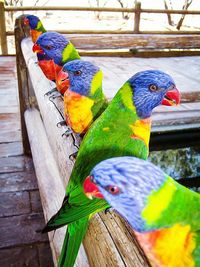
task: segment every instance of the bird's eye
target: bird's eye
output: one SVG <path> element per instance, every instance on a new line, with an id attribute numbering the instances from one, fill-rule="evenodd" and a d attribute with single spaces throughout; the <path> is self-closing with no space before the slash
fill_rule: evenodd
<path id="1" fill-rule="evenodd" d="M 82 72 L 79 70 L 75 71 L 74 72 L 75 77 L 76 76 L 80 76 Z"/>
<path id="2" fill-rule="evenodd" d="M 152 84 L 149 86 L 149 90 L 153 92 L 160 90 L 159 89 L 157 85 L 153 84 Z"/>
<path id="3" fill-rule="evenodd" d="M 51 50 L 52 48 L 52 46 L 48 45 L 44 46 L 46 48 L 44 49 Z"/>
<path id="4" fill-rule="evenodd" d="M 121 192 L 119 188 L 116 186 L 107 186 L 105 189 L 110 193 L 113 195 L 117 195 Z"/>

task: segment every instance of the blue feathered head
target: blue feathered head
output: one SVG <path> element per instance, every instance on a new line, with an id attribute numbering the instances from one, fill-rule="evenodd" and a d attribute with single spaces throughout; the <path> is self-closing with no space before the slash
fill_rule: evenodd
<path id="1" fill-rule="evenodd" d="M 53 59 L 56 64 L 61 66 L 63 65 L 62 61 L 63 57 L 63 51 L 69 43 L 69 42 L 63 35 L 56 32 L 46 32 L 39 36 L 36 42 L 33 47 L 33 52 L 40 53 L 45 53 L 49 58 Z"/>
<path id="2" fill-rule="evenodd" d="M 91 172 L 89 177 L 87 177 L 84 183 L 84 191 L 88 197 L 102 197 L 129 222 L 136 231 L 145 231 L 145 222 L 141 215 L 148 201 L 148 196 L 154 191 L 158 190 L 164 183 L 167 177 L 158 167 L 147 161 L 133 157 L 117 157 L 115 158 L 107 159 L 96 165 Z"/>
<path id="3" fill-rule="evenodd" d="M 32 30 L 36 29 L 38 25 L 38 23 L 40 20 L 37 16 L 33 15 L 26 15 L 26 17 L 24 19 L 24 23 L 25 25 L 29 25 Z"/>
<path id="4" fill-rule="evenodd" d="M 180 95 L 177 89 L 174 81 L 171 76 L 159 70 L 148 70 L 142 71 L 137 73 L 128 80 L 133 92 L 133 102 L 136 108 L 137 113 L 139 117 L 143 119 L 150 117 L 153 109 L 157 106 L 161 104 L 170 106 L 179 104 L 180 100 Z"/>
<path id="5" fill-rule="evenodd" d="M 65 64 L 62 69 L 57 78 L 57 82 L 61 84 L 63 80 L 63 76 L 65 79 L 69 78 L 70 90 L 72 91 L 79 94 L 84 96 L 88 96 L 91 94 L 92 86 L 97 86 L 101 87 L 102 81 L 102 73 L 99 67 L 88 61 L 78 60 L 74 60 Z M 92 82 L 95 76 L 96 74 L 96 78 L 95 83 L 97 83 L 93 85 Z M 98 72 L 98 76 L 97 78 L 97 74 Z"/>

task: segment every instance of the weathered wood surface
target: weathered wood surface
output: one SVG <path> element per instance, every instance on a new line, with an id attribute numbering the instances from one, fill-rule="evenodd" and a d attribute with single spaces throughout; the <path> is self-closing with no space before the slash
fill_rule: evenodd
<path id="1" fill-rule="evenodd" d="M 31 158 L 23 156 L 20 125 L 19 108 L 17 85 L 16 76 L 16 66 L 15 57 L 0 57 L 0 146 L 0 225 L 1 229 L 0 240 L 0 266 L 8 267 L 9 266 L 29 266 L 52 267 L 53 263 L 47 235 L 41 236 L 34 231 L 44 225 L 44 220 L 38 193 L 38 187 Z"/>
<path id="2" fill-rule="evenodd" d="M 27 127 L 30 144 L 37 177 L 40 191 L 41 198 L 42 202 L 46 221 L 47 221 L 56 213 L 60 206 L 63 200 L 65 193 L 65 189 L 61 178 L 60 177 L 56 162 L 53 155 L 54 155 L 49 145 L 44 126 L 39 113 L 37 109 L 30 109 L 25 111 L 25 119 Z M 66 228 L 64 227 L 54 232 L 56 233 L 50 232 L 49 234 L 50 244 L 52 249 L 54 262 L 56 265 L 65 234 Z M 81 247 L 77 260 L 77 266 L 88 266 L 87 258 L 83 249 Z M 37 132 L 34 130 L 37 129 Z"/>
<path id="3" fill-rule="evenodd" d="M 25 33 L 27 29 L 23 26 L 23 15 L 16 19 L 14 33 L 15 31 L 15 36 L 16 56 L 16 61 L 17 71 L 19 94 L 20 113 L 22 138 L 23 142 L 23 148 L 25 153 L 28 154 L 30 153 L 30 146 L 28 140 L 26 128 L 24 118 L 24 114 L 25 110 L 31 106 L 31 104 L 30 97 L 31 97 L 28 80 L 28 74 L 25 62 L 22 54 L 21 47 L 21 41 L 24 37 L 26 33 Z"/>
<path id="4" fill-rule="evenodd" d="M 65 34 L 66 37 L 71 40 L 72 43 L 79 49 L 84 49 L 84 50 L 88 49 L 92 50 L 103 49 L 111 49 L 128 48 L 126 49 L 134 48 L 138 48 L 167 49 L 175 49 L 186 48 L 184 49 L 200 48 L 200 35 L 198 34 L 194 35 L 190 34 L 184 35 L 185 34 L 179 35 L 169 35 L 171 34 L 165 35 L 159 34 L 155 35 L 149 34 L 97 34 L 93 35 L 85 34 L 81 34 L 77 35 L 73 34 Z"/>

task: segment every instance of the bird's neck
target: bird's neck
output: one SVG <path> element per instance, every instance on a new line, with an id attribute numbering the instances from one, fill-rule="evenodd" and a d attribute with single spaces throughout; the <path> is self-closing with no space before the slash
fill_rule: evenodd
<path id="1" fill-rule="evenodd" d="M 75 48 L 71 42 L 69 42 L 65 47 L 62 52 L 62 65 L 68 62 L 76 59 L 80 59 L 80 55 L 79 55 L 77 50 Z"/>
<path id="2" fill-rule="evenodd" d="M 30 32 L 33 43 L 35 43 L 40 35 L 42 34 L 42 32 L 37 30 L 38 29 L 31 29 Z"/>
<path id="3" fill-rule="evenodd" d="M 188 225 L 175 224 L 171 227 L 142 233 L 135 232 L 137 238 L 141 246 L 153 267 L 161 267 L 168 266 L 173 267 L 182 266 L 186 266 L 190 267 L 195 266 L 193 254 L 196 244 L 195 238 L 195 234 L 191 232 L 191 227 Z"/>
<path id="4" fill-rule="evenodd" d="M 138 116 L 136 108 L 133 101 L 133 95 L 132 90 L 129 84 L 130 83 L 125 83 L 113 99 L 112 103 L 109 105 L 112 105 L 113 112 L 115 112 L 116 113 L 118 118 L 122 120 L 124 119 L 125 122 L 130 129 L 131 131 L 131 136 L 132 138 L 137 140 L 138 139 L 143 141 L 147 147 L 148 149 L 150 136 L 151 126 L 151 117 L 145 118 L 146 119 L 141 118 Z"/>
<path id="5" fill-rule="evenodd" d="M 34 29 L 42 33 L 45 33 L 46 31 L 46 30 L 43 25 L 41 21 L 38 21 L 37 25 L 38 26 Z"/>
<path id="6" fill-rule="evenodd" d="M 164 228 L 170 227 L 173 225 L 178 223 L 186 225 L 191 225 L 192 228 L 197 230 L 200 229 L 200 196 L 196 193 L 177 183 L 175 180 L 168 176 L 167 176 L 166 180 L 162 186 L 157 190 L 152 192 L 152 193 L 146 200 L 146 205 L 141 214 L 142 218 L 145 222 L 144 230 L 146 231 Z"/>

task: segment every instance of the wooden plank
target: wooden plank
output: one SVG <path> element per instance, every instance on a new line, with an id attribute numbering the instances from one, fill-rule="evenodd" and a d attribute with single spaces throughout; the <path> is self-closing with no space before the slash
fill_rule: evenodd
<path id="1" fill-rule="evenodd" d="M 45 234 L 43 235 L 36 233 L 36 230 L 41 229 L 41 228 L 44 223 L 44 219 L 43 214 L 39 213 L 33 213 L 35 214 L 31 214 L 15 216 L 0 218 L 0 228 L 5 230 L 1 231 L 0 240 L 0 248 L 5 248 L 3 249 L 10 247 L 29 244 L 33 244 L 37 242 L 44 242 L 48 241 L 48 236 Z"/>
<path id="2" fill-rule="evenodd" d="M 29 97 L 30 97 L 30 93 L 28 81 L 28 74 L 26 66 L 21 49 L 21 41 L 26 35 L 25 30 L 22 25 L 23 25 L 23 19 L 24 15 L 23 15 L 19 17 L 18 17 L 15 22 L 15 29 L 14 27 L 15 35 L 16 55 L 17 70 L 18 82 L 19 97 L 20 105 L 21 130 L 22 136 L 23 145 L 24 153 L 28 155 L 30 152 L 30 147 L 27 134 L 24 118 L 24 113 L 26 109 L 26 108 L 30 106 Z"/>
<path id="3" fill-rule="evenodd" d="M 7 157 L 14 156 L 18 156 L 23 154 L 22 143 L 20 142 L 14 142 L 10 143 L 0 143 L 0 153 L 1 157 Z"/>
<path id="4" fill-rule="evenodd" d="M 38 188 L 37 182 L 36 180 L 34 171 L 32 170 L 33 171 L 19 172 L 6 173 L 0 174 L 0 192 L 12 192 L 30 190 L 34 190 Z M 12 157 L 11 159 L 8 160 L 12 160 Z"/>
<path id="5" fill-rule="evenodd" d="M 75 34 L 66 34 L 65 36 L 79 49 L 89 50 L 102 49 L 111 49 L 128 48 L 128 49 L 132 48 L 136 49 L 142 48 L 165 49 L 177 49 L 181 48 L 188 49 L 200 48 L 200 35 L 198 34 L 194 35 L 190 34 L 184 35 L 185 34 L 180 35 L 160 34 L 153 35 L 151 34 L 94 34 L 96 35 L 82 34 L 77 35 Z"/>
<path id="6" fill-rule="evenodd" d="M 9 114 L 4 113 L 0 114 L 0 127 L 1 131 L 0 138 L 0 143 L 11 142 L 17 142 L 21 141 L 21 134 L 20 127 L 19 118 L 18 114 L 12 113 L 14 114 Z"/>
<path id="7" fill-rule="evenodd" d="M 154 50 L 152 49 L 148 49 L 134 48 L 132 49 L 118 49 L 112 50 L 108 49 L 104 50 L 78 50 L 81 57 L 82 56 L 106 57 L 133 57 L 146 58 L 150 58 L 155 57 L 153 58 L 168 57 L 173 57 L 192 56 L 199 56 L 200 52 L 200 49 L 192 50 L 186 50 L 188 49 L 183 50 L 179 49 L 175 50 L 170 49 L 168 50 L 155 48 Z"/>
<path id="8" fill-rule="evenodd" d="M 49 6 L 33 6 L 35 7 L 30 6 L 16 7 L 10 6 L 5 7 L 6 12 L 7 11 L 25 11 L 29 10 L 34 11 L 41 10 L 39 11 L 51 10 L 55 11 L 53 10 L 61 11 L 59 10 L 66 11 L 93 11 L 112 12 L 135 12 L 135 8 L 123 8 L 103 7 L 93 7 L 73 6 L 53 6 L 55 7 Z M 199 15 L 200 13 L 198 10 L 177 10 L 155 9 L 141 9 L 141 12 L 148 13 L 154 13 L 163 14 L 161 13 L 168 14 L 194 14 Z"/>
<path id="9" fill-rule="evenodd" d="M 39 192 L 40 191 L 37 190 L 29 192 L 30 196 L 30 200 L 31 208 L 32 212 L 42 212 L 42 206 Z"/>
<path id="10" fill-rule="evenodd" d="M 1 48 L 2 54 L 6 55 L 8 52 L 7 44 L 6 27 L 5 10 L 4 5 L 4 1 L 0 1 L 0 34 Z"/>
<path id="11" fill-rule="evenodd" d="M 14 248 L 0 249 L 0 266 L 9 267 L 11 266 L 16 267 L 20 267 L 27 266 L 36 267 L 40 266 L 38 261 L 38 257 L 37 246 L 35 245 L 36 246 L 28 245 L 30 246 L 26 246 L 18 247 Z M 47 265 L 50 266 L 52 265 Z"/>
<path id="12" fill-rule="evenodd" d="M 0 163 L 0 174 L 4 173 L 17 172 L 27 171 L 33 169 L 33 166 L 31 158 L 26 157 L 22 156 L 17 156 L 19 157 L 13 157 L 1 158 Z"/>
<path id="13" fill-rule="evenodd" d="M 51 252 L 50 248 L 48 244 L 42 243 L 44 244 L 38 244 L 37 246 L 38 250 L 39 262 L 39 267 L 52 267 L 54 266 L 53 261 L 51 256 Z M 31 265 L 30 265 L 31 267 L 33 266 Z"/>
<path id="14" fill-rule="evenodd" d="M 25 214 L 30 213 L 31 209 L 29 201 L 29 193 L 24 191 L 25 192 L 6 192 L 0 193 L 0 200 L 1 198 L 0 207 L 0 217 L 11 216 Z"/>
<path id="15" fill-rule="evenodd" d="M 27 127 L 35 169 L 38 181 L 43 208 L 46 221 L 50 219 L 52 215 L 56 213 L 62 202 L 65 194 L 65 189 L 61 178 L 54 158 L 53 153 L 49 145 L 45 130 L 39 113 L 36 109 L 32 109 L 25 112 L 25 119 Z M 56 266 L 56 264 L 61 250 L 62 243 L 65 235 L 65 226 L 54 233 L 50 232 L 49 234 L 50 240 L 50 245 L 52 249 L 54 262 Z M 78 258 L 76 266 L 88 266 L 87 261 L 87 257 L 82 247 L 79 252 Z M 34 130 L 37 129 L 37 132 Z M 52 192 L 52 188 L 54 189 Z"/>

